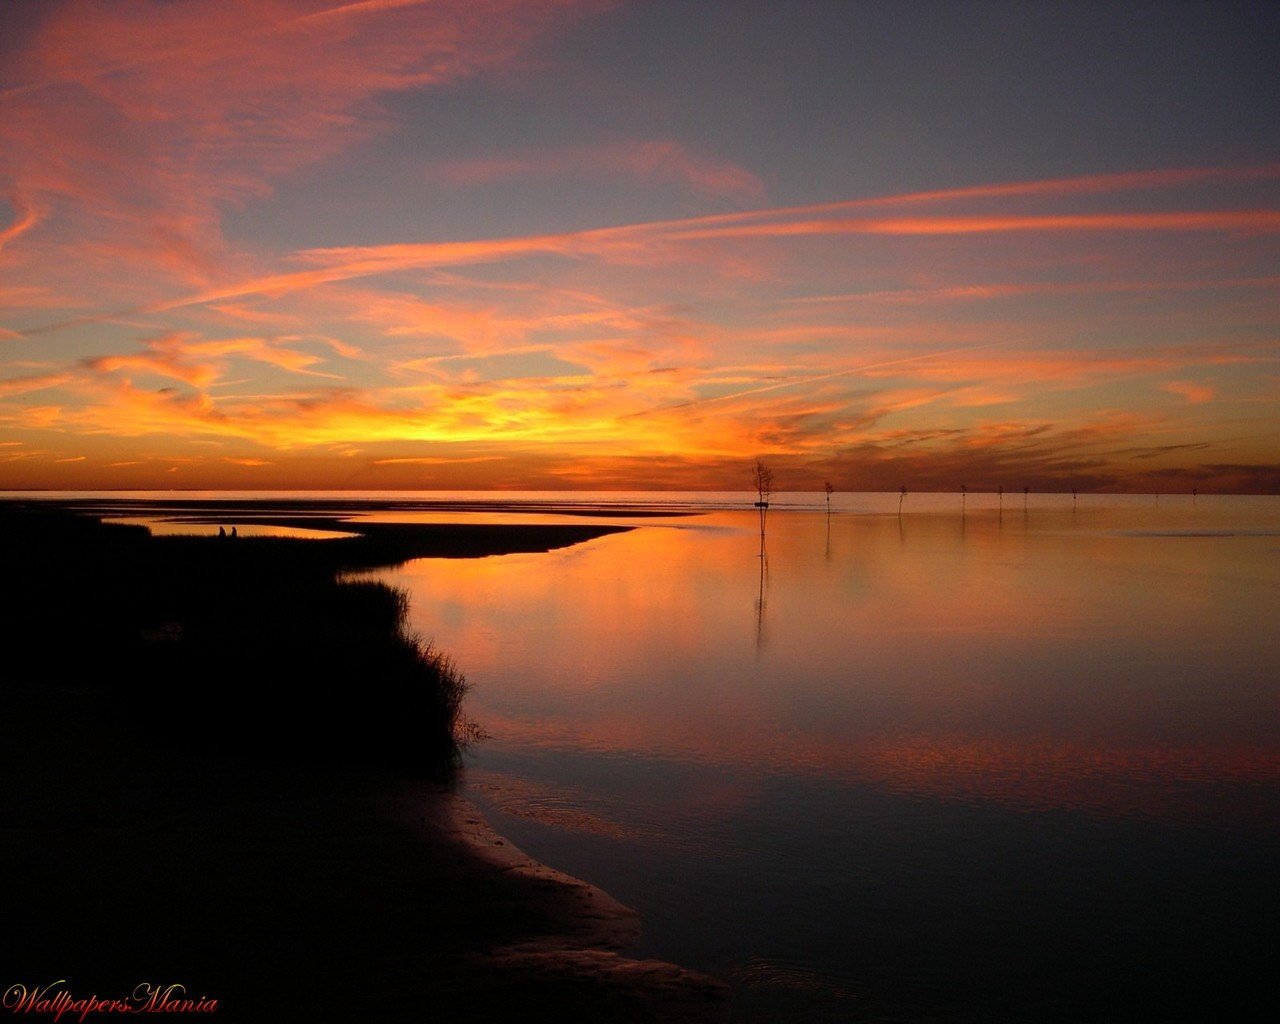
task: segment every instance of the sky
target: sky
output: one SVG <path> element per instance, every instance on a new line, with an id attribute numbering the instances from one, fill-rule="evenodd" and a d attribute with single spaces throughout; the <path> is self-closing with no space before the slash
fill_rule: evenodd
<path id="1" fill-rule="evenodd" d="M 1280 111 L 1274 97 L 1279 35 L 1270 5 L 1221 3 L 924 3 L 541 0 L 10 0 L 0 4 L 0 488 L 747 489 L 755 457 L 773 467 L 777 489 L 1043 490 L 1280 492 Z"/>

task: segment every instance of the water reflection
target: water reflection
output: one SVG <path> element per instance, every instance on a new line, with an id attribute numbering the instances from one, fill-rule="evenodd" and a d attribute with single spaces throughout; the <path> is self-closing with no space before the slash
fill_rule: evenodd
<path id="1" fill-rule="evenodd" d="M 756 650 L 758 655 L 765 647 L 765 634 L 766 590 L 768 578 L 768 557 L 766 545 L 766 539 L 762 520 L 762 525 L 759 550 L 757 555 L 759 566 L 758 591 L 755 605 L 756 611 Z"/>
<path id="2" fill-rule="evenodd" d="M 1088 751 L 1183 738 L 1190 747 L 1226 737 L 1271 748 L 1265 722 L 1275 690 L 1258 684 L 1278 662 L 1275 635 L 1263 627 L 1276 586 L 1261 555 L 1275 543 L 1267 537 L 1117 536 L 1113 531 L 1062 532 L 1065 521 L 1011 535 L 971 515 L 896 521 L 839 517 L 831 523 L 840 558 L 815 557 L 808 535 L 826 527 L 814 517 L 774 515 L 766 544 L 728 513 L 698 521 L 728 529 L 642 529 L 558 553 L 467 562 L 423 561 L 404 570 L 420 626 L 464 660 L 476 685 L 476 715 L 519 731 L 521 744 L 560 744 L 566 728 L 592 749 L 634 749 L 758 770 L 785 762 L 840 776 L 865 764 L 871 740 L 936 737 L 939 751 L 971 749 L 973 740 L 1020 739 L 1079 753 L 1049 759 L 1073 785 L 1091 776 Z M 746 658 L 731 608 L 744 571 L 754 570 L 751 658 Z M 940 753 L 938 774 L 950 777 L 963 764 Z M 693 709 L 701 724 L 684 728 Z"/>
<path id="3" fill-rule="evenodd" d="M 393 577 L 410 588 L 417 625 L 457 656 L 475 686 L 470 712 L 491 733 L 469 773 L 471 791 L 520 846 L 637 904 L 649 928 L 646 951 L 712 969 L 738 969 L 756 957 L 852 986 L 889 1016 L 987 1006 L 1012 969 L 1028 989 L 982 1019 L 1035 1019 L 1055 970 L 1131 970 L 1151 982 L 1153 957 L 1169 969 L 1171 994 L 1196 961 L 1195 946 L 1168 938 L 1193 933 L 1247 966 L 1260 955 L 1241 935 L 1274 933 L 1274 824 L 1280 805 L 1280 746 L 1275 738 L 1280 652 L 1280 505 L 1206 506 L 1089 509 L 1063 496 L 1055 507 L 1030 509 L 1025 491 L 1020 529 L 1004 529 L 1002 495 L 968 495 L 965 512 L 904 514 L 860 515 L 772 511 L 765 540 L 753 510 L 654 524 L 547 555 L 411 563 Z M 1107 1020 L 1066 992 L 1079 1014 Z"/>

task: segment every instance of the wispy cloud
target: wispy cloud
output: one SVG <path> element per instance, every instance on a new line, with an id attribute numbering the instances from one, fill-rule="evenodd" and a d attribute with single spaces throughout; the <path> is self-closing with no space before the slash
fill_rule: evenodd
<path id="1" fill-rule="evenodd" d="M 376 459 L 371 461 L 371 465 L 378 466 L 411 465 L 438 466 L 457 465 L 501 461 L 501 456 L 481 456 L 473 457 L 451 456 L 439 456 L 435 457 L 401 457 Z"/>
<path id="2" fill-rule="evenodd" d="M 537 150 L 439 164 L 429 169 L 430 174 L 457 185 L 474 185 L 503 180 L 553 177 L 623 179 L 652 184 L 683 186 L 698 194 L 759 201 L 764 195 L 764 185 L 756 175 L 727 161 L 696 153 L 676 140 L 627 140 L 599 144 Z"/>
<path id="3" fill-rule="evenodd" d="M 921 236 L 1018 232 L 1237 231 L 1271 233 L 1280 231 L 1280 210 L 1236 210 L 1232 211 L 1186 211 L 1122 214 L 1112 213 L 1009 216 L 997 215 L 951 217 L 839 218 L 712 226 L 673 230 L 670 236 L 675 239 L 757 238 L 853 234 Z"/>
<path id="4" fill-rule="evenodd" d="M 8 196 L 8 201 L 15 214 L 14 219 L 6 226 L 0 229 L 0 253 L 4 250 L 5 246 L 36 226 L 45 215 L 45 211 L 15 191 Z"/>
<path id="5" fill-rule="evenodd" d="M 59 387 L 71 379 L 71 375 L 66 373 L 41 374 L 18 376 L 0 380 L 0 397 L 10 397 Z"/>
<path id="6" fill-rule="evenodd" d="M 302 482 L 308 467 L 353 462 L 382 482 L 457 477 L 478 484 L 641 482 L 672 485 L 736 479 L 743 451 L 763 452 L 799 480 L 820 472 L 863 485 L 993 480 L 1120 482 L 1212 465 L 1233 481 L 1264 479 L 1267 447 L 1231 441 L 1274 425 L 1275 310 L 1279 164 L 1159 168 L 821 197 L 738 154 L 731 160 L 675 117 L 636 118 L 564 143 L 536 130 L 460 133 L 436 149 L 432 132 L 492 86 L 505 103 L 558 57 L 539 41 L 597 3 L 502 0 L 232 0 L 215 4 L 57 4 L 9 51 L 0 103 L 0 248 L 0 427 L 25 439 L 12 466 L 121 471 L 260 475 Z M 619 198 L 614 216 L 529 208 L 530 191 L 564 179 Z M 351 176 L 409 169 L 395 203 Z M 767 203 L 767 191 L 796 199 L 790 206 Z"/>
<path id="7" fill-rule="evenodd" d="M 201 339 L 186 332 L 173 332 L 147 341 L 142 352 L 94 357 L 84 360 L 84 366 L 101 373 L 130 372 L 158 375 L 178 380 L 198 388 L 207 388 L 221 377 L 231 359 L 241 359 L 265 364 L 295 373 L 320 376 L 333 376 L 310 369 L 322 358 L 257 337 L 244 337 L 217 339 Z"/>
<path id="8" fill-rule="evenodd" d="M 979 234 L 1069 232 L 1237 232 L 1273 234 L 1280 231 L 1280 210 L 1246 210 L 1118 214 L 905 218 L 844 218 L 703 226 L 705 219 L 632 225 L 567 233 L 466 241 L 357 246 L 305 250 L 295 255 L 299 261 L 320 265 L 315 269 L 271 274 L 148 305 L 135 310 L 152 313 L 258 295 L 278 295 L 333 283 L 415 270 L 512 261 L 535 256 L 557 256 L 570 259 L 679 260 L 669 247 L 684 242 L 854 235 L 881 236 L 957 236 Z M 691 258 L 705 260 L 704 253 Z"/>
<path id="9" fill-rule="evenodd" d="M 1192 404 L 1200 404 L 1214 400 L 1216 393 L 1214 389 L 1207 385 L 1189 381 L 1169 381 L 1160 385 L 1161 389 L 1172 394 L 1180 396 Z"/>
<path id="10" fill-rule="evenodd" d="M 381 94 L 451 82 L 509 61 L 572 6 L 489 0 L 334 5 L 326 7 L 308 2 L 229 0 L 215 5 L 144 3 L 125 16 L 115 5 L 78 5 L 53 12 L 9 72 L 28 83 L 0 93 L 0 175 L 28 212 L 6 232 L 9 241 L 47 206 L 52 224 L 107 260 L 134 260 L 179 279 L 203 283 L 215 276 L 228 251 L 220 226 L 222 208 L 267 195 L 283 174 L 324 159 L 384 128 L 387 122 L 372 103 Z"/>

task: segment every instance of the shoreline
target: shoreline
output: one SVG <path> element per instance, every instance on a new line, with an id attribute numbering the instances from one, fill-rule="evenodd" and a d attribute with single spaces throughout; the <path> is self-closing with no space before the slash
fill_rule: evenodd
<path id="1" fill-rule="evenodd" d="M 128 669 L 127 644 L 43 664 L 30 654 L 0 691 L 0 760 L 8 783 L 0 793 L 0 891 L 12 944 L 2 984 L 44 985 L 63 978 L 77 994 L 122 998 L 141 982 L 185 985 L 190 996 L 218 998 L 231 1021 L 419 1020 L 433 1012 L 480 1013 L 485 1020 L 717 1021 L 728 1016 L 727 987 L 721 982 L 665 962 L 629 959 L 619 951 L 639 933 L 638 916 L 598 888 L 536 862 L 495 832 L 479 811 L 446 786 L 393 772 L 365 755 L 378 741 L 368 736 L 349 751 L 282 735 L 300 729 L 287 705 L 257 702 L 241 682 L 222 693 L 222 702 L 259 720 L 246 725 L 225 708 L 208 728 L 208 689 L 193 699 L 185 686 L 121 691 L 105 682 L 108 669 Z M 60 568 L 53 586 L 27 592 L 26 619 L 3 621 L 10 633 L 36 622 L 35 651 L 64 638 L 67 618 L 93 613 L 93 597 L 68 611 L 56 599 L 86 571 L 78 558 L 99 544 L 155 545 L 198 567 L 211 551 L 235 573 L 264 569 L 319 581 L 335 558 L 352 565 L 449 548 L 458 556 L 560 547 L 618 527 L 444 528 L 378 529 L 347 542 L 141 538 L 134 528 L 113 526 L 71 545 L 36 548 L 15 561 L 18 592 L 44 564 Z M 196 618 L 142 641 L 167 645 L 201 622 Z M 337 695 L 338 706 L 378 697 L 365 687 Z M 3 535 L 15 556 L 25 542 L 12 518 Z M 336 697 L 287 686 L 305 705 Z M 155 598 L 162 619 L 182 602 Z M 334 712 L 309 712 L 322 727 Z M 137 563 L 104 561 L 114 571 Z"/>
<path id="2" fill-rule="evenodd" d="M 497 833 L 474 805 L 445 786 L 374 771 L 291 765 L 214 754 L 178 753 L 152 741 L 121 717 L 104 688 L 25 687 L 0 691 L 6 743 L 0 761 L 11 779 L 19 768 L 42 781 L 23 789 L 8 786 L 0 799 L 5 841 L 0 846 L 0 889 L 11 943 L 3 985 L 39 986 L 62 978 L 77 994 L 123 997 L 139 982 L 185 985 L 190 995 L 218 999 L 228 1021 L 422 1020 L 428 1011 L 478 1013 L 487 1021 L 561 1020 L 711 1022 L 728 1018 L 727 985 L 664 961 L 631 959 L 619 952 L 639 934 L 639 916 L 594 885 L 540 864 Z"/>
<path id="3" fill-rule="evenodd" d="M 595 885 L 540 863 L 495 831 L 476 806 L 455 793 L 443 793 L 436 823 L 450 840 L 463 844 L 474 858 L 489 869 L 533 887 L 543 920 L 554 922 L 557 931 L 487 951 L 473 966 L 486 975 L 486 983 L 506 983 L 522 991 L 560 983 L 583 990 L 579 997 L 593 1004 L 594 1019 L 643 1020 L 682 1022 L 726 1021 L 729 989 L 726 982 L 663 960 L 631 958 L 620 951 L 637 940 L 643 927 L 639 914 Z"/>

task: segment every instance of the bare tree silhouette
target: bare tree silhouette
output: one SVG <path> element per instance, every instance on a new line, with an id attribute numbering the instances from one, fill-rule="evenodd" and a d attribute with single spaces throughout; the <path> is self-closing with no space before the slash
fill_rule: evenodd
<path id="1" fill-rule="evenodd" d="M 766 466 L 761 459 L 757 458 L 754 463 L 752 470 L 752 483 L 756 490 L 758 498 L 754 506 L 759 509 L 761 533 L 763 539 L 767 512 L 774 485 L 774 473 Z"/>
<path id="2" fill-rule="evenodd" d="M 774 473 L 757 457 L 752 470 L 752 483 L 757 492 L 758 498 L 755 507 L 767 508 L 773 491 Z"/>

